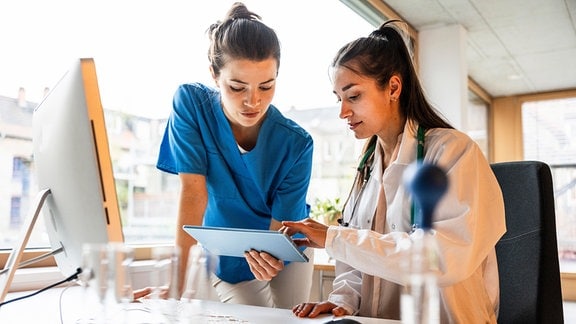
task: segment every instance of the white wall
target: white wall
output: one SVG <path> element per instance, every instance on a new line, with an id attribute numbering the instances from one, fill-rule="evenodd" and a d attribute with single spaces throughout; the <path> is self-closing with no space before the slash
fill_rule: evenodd
<path id="1" fill-rule="evenodd" d="M 464 132 L 468 131 L 466 109 L 468 100 L 467 69 L 466 59 L 467 33 L 465 29 L 459 25 L 438 26 L 421 29 L 419 33 L 419 54 L 418 59 L 420 78 L 425 91 L 430 101 L 450 122 L 456 128 Z"/>

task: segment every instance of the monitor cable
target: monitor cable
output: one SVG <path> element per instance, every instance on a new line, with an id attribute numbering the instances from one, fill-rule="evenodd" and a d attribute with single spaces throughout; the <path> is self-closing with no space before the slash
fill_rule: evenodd
<path id="1" fill-rule="evenodd" d="M 13 302 L 27 298 L 31 297 L 50 289 L 60 285 L 67 282 L 78 279 L 78 275 L 83 272 L 81 268 L 77 268 L 75 273 L 64 279 L 48 286 L 30 294 L 22 296 L 9 300 L 0 303 L 0 307 Z"/>

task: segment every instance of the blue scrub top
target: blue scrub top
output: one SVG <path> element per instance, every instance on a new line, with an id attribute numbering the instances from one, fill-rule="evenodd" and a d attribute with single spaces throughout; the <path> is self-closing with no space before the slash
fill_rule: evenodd
<path id="1" fill-rule="evenodd" d="M 206 176 L 208 195 L 208 201 L 202 225 L 257 229 L 268 229 L 272 217 L 278 221 L 289 220 L 300 220 L 308 217 L 309 207 L 306 203 L 306 196 L 311 174 L 313 143 L 312 137 L 296 123 L 282 115 L 278 109 L 270 105 L 259 133 L 256 146 L 249 152 L 241 154 L 228 121 L 224 114 L 219 91 L 199 83 L 180 85 L 173 98 L 173 107 L 160 148 L 157 168 L 173 174 L 184 173 L 200 174 Z M 221 257 L 215 274 L 224 281 L 232 283 L 255 279 L 244 258 Z"/>

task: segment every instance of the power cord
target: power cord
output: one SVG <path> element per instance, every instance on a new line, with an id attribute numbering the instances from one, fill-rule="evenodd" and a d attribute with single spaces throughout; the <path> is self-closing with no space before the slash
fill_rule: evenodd
<path id="1" fill-rule="evenodd" d="M 76 286 L 71 283 L 70 283 L 60 292 L 59 301 L 59 310 L 60 324 L 64 324 L 63 311 L 63 296 L 66 291 L 70 288 Z"/>
<path id="2" fill-rule="evenodd" d="M 34 296 L 47 290 L 55 287 L 67 282 L 78 279 L 78 275 L 82 273 L 82 269 L 81 268 L 77 268 L 75 273 L 64 279 L 60 281 L 41 289 L 33 293 L 19 297 L 9 300 L 0 303 L 0 307 L 13 302 L 27 298 Z"/>

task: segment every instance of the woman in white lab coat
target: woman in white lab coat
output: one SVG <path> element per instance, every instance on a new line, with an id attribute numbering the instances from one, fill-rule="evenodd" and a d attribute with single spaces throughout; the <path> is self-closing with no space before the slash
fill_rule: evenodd
<path id="1" fill-rule="evenodd" d="M 358 174 L 345 208 L 340 226 L 325 226 L 309 219 L 298 222 L 284 222 L 285 230 L 288 234 L 303 233 L 307 239 L 296 240 L 297 244 L 325 248 L 328 254 L 336 260 L 336 277 L 328 300 L 317 303 L 300 303 L 293 308 L 294 315 L 301 317 L 315 317 L 322 313 L 400 319 L 400 295 L 405 279 L 402 265 L 407 255 L 399 248 L 401 242 L 409 238 L 414 224 L 411 208 L 411 200 L 402 181 L 403 171 L 419 157 L 426 163 L 438 165 L 447 172 L 450 187 L 438 204 L 434 213 L 433 228 L 443 257 L 444 270 L 438 280 L 440 288 L 441 323 L 495 323 L 498 311 L 499 286 L 495 245 L 505 231 L 504 207 L 501 191 L 486 159 L 475 142 L 463 133 L 452 128 L 427 102 L 413 66 L 410 54 L 396 21 L 389 21 L 366 37 L 360 38 L 344 46 L 337 54 L 333 62 L 333 89 L 341 105 L 340 117 L 347 120 L 349 127 L 358 139 L 368 139 L 358 168 Z"/>

